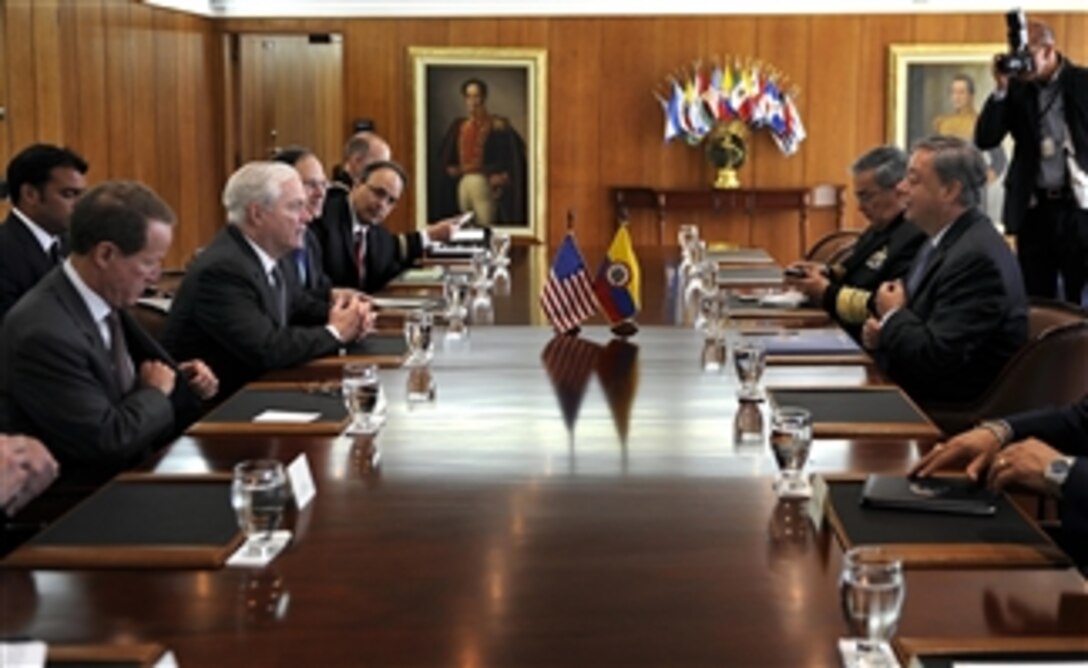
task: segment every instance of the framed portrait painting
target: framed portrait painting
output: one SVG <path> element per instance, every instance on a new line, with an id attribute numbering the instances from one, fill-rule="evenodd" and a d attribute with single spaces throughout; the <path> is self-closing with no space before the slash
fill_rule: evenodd
<path id="1" fill-rule="evenodd" d="M 459 213 L 473 212 L 476 223 L 520 237 L 543 241 L 546 230 L 546 51 L 535 49 L 410 47 L 409 52 L 411 63 L 415 119 L 414 133 L 417 228 Z"/>
<path id="2" fill-rule="evenodd" d="M 934 134 L 956 135 L 971 140 L 980 109 L 995 88 L 990 65 L 995 54 L 1006 52 L 1005 44 L 950 45 L 890 45 L 889 72 L 889 89 L 887 113 L 888 142 L 908 150 L 918 140 Z M 1003 181 L 1011 154 L 1012 141 L 1008 137 L 1004 144 L 984 153 L 988 168 L 988 181 L 983 198 L 983 209 L 995 223 L 1001 223 L 1004 196 Z"/>

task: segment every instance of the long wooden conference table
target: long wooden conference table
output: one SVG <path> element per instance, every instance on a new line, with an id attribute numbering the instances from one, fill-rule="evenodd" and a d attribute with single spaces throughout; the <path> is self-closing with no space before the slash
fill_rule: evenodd
<path id="1" fill-rule="evenodd" d="M 646 305 L 642 331 L 608 363 L 580 372 L 577 352 L 564 360 L 543 354 L 552 332 L 540 324 L 535 301 L 547 262 L 539 251 L 516 249 L 511 294 L 495 296 L 495 325 L 473 325 L 467 340 L 447 344 L 439 338 L 433 368 L 438 396 L 432 405 L 407 404 L 407 369 L 384 369 L 381 377 L 389 402 L 388 423 L 375 440 L 329 435 L 225 434 L 181 437 L 144 468 L 156 476 L 227 473 L 240 460 L 268 456 L 287 462 L 305 452 L 317 483 L 312 505 L 287 519 L 296 536 L 289 548 L 265 569 L 0 569 L 0 635 L 40 638 L 56 646 L 156 643 L 172 650 L 182 666 L 616 666 L 620 665 L 841 666 L 836 640 L 849 634 L 841 615 L 837 585 L 843 550 L 831 531 L 811 524 L 804 503 L 779 503 L 771 487 L 776 465 L 765 446 L 733 443 L 737 383 L 732 371 L 703 373 L 698 362 L 702 339 L 690 328 L 675 325 L 680 310 L 669 296 L 670 253 L 642 251 Z M 1070 567 L 995 568 L 909 568 L 898 638 L 941 646 L 1020 647 L 1047 640 L 1088 650 L 1088 584 Z M 932 441 L 887 437 L 816 440 L 807 470 L 824 473 L 903 472 Z M 766 386 L 868 386 L 879 379 L 868 366 L 770 366 L 763 380 Z M 606 327 L 589 325 L 582 334 L 604 354 L 611 337 Z M 315 383 L 329 371 L 313 369 Z"/>

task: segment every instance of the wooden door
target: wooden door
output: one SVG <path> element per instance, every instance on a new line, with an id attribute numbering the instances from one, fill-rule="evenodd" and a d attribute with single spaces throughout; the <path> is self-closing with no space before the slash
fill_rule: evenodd
<path id="1" fill-rule="evenodd" d="M 243 34 L 237 36 L 233 52 L 237 86 L 236 163 L 269 158 L 279 149 L 294 145 L 307 147 L 320 157 L 328 172 L 341 157 L 342 147 L 348 132 L 343 126 L 342 96 L 342 41 L 340 35 L 289 35 Z"/>

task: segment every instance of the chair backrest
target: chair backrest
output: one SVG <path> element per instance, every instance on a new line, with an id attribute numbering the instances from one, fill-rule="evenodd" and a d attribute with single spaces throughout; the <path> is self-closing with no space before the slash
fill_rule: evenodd
<path id="1" fill-rule="evenodd" d="M 980 398 L 966 404 L 927 406 L 926 410 L 934 421 L 948 435 L 967 429 L 980 420 L 998 418 L 1027 410 L 1073 403 L 1088 393 L 1088 316 L 1077 307 L 1059 303 L 1033 300 L 1029 310 L 1029 340 L 1006 365 L 999 376 Z"/>
<path id="2" fill-rule="evenodd" d="M 805 256 L 806 260 L 813 262 L 832 263 L 832 258 L 837 257 L 841 259 L 843 252 L 849 252 L 862 232 L 855 230 L 840 230 L 829 234 L 817 241 L 808 251 Z"/>

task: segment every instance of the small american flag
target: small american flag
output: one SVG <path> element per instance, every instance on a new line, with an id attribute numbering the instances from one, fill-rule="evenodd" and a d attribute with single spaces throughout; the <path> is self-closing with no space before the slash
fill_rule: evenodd
<path id="1" fill-rule="evenodd" d="M 557 332 L 565 333 L 574 329 L 583 321 L 594 314 L 598 308 L 591 280 L 584 261 L 569 232 L 565 237 L 558 251 L 541 294 L 541 304 L 545 314 Z"/>

